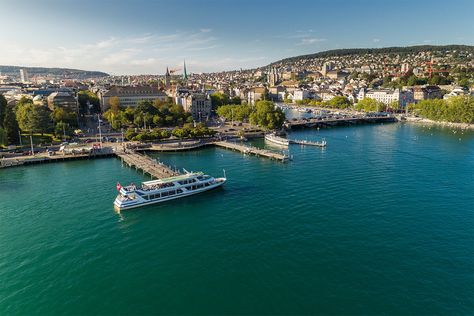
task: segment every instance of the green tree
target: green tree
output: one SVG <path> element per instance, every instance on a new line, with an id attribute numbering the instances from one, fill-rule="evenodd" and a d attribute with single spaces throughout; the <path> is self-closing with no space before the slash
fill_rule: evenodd
<path id="1" fill-rule="evenodd" d="M 3 124 L 5 135 L 5 144 L 8 145 L 18 144 L 19 142 L 19 128 L 17 120 L 13 109 L 11 106 L 7 106 L 4 117 Z"/>
<path id="2" fill-rule="evenodd" d="M 5 145 L 6 143 L 6 139 L 4 138 L 6 138 L 4 129 L 0 127 L 0 145 Z"/>
<path id="3" fill-rule="evenodd" d="M 58 137 L 63 137 L 64 135 L 69 136 L 73 134 L 74 130 L 68 123 L 64 122 L 61 121 L 61 122 L 56 123 L 54 130 L 55 136 Z"/>
<path id="4" fill-rule="evenodd" d="M 261 127 L 269 129 L 280 129 L 284 123 L 285 117 L 283 111 L 279 108 L 275 107 L 274 103 L 270 101 L 257 101 L 255 105 L 255 110 L 251 113 L 250 118 L 250 122 Z"/>
<path id="5" fill-rule="evenodd" d="M 22 131 L 27 131 L 31 134 L 36 132 L 40 132 L 42 134 L 48 130 L 51 126 L 51 122 L 50 111 L 45 107 L 41 105 L 34 105 L 31 99 L 22 98 L 18 103 L 16 112 L 16 116 L 19 126 Z"/>
<path id="6" fill-rule="evenodd" d="M 92 111 L 97 113 L 100 112 L 100 101 L 96 94 L 95 95 L 92 91 L 84 90 L 78 92 L 79 113 L 83 114 L 87 113 L 89 111 L 88 106 L 88 104 L 92 105 Z"/>
<path id="7" fill-rule="evenodd" d="M 347 97 L 343 96 L 335 96 L 335 97 L 328 101 L 328 103 L 329 107 L 333 108 L 344 109 L 349 108 L 351 105 L 351 103 Z"/>
<path id="8" fill-rule="evenodd" d="M 229 97 L 225 94 L 220 92 L 216 92 L 210 95 L 213 109 L 217 109 L 220 106 L 227 104 L 229 104 Z"/>
<path id="9" fill-rule="evenodd" d="M 112 97 L 111 97 L 108 102 L 110 107 L 110 110 L 115 114 L 117 114 L 120 110 L 120 99 L 116 96 Z"/>
<path id="10" fill-rule="evenodd" d="M 51 117 L 54 123 L 63 122 L 64 122 L 72 126 L 77 126 L 76 113 L 70 110 L 60 107 L 55 107 L 51 114 Z"/>
<path id="11" fill-rule="evenodd" d="M 190 133 L 188 129 L 186 128 L 176 128 L 172 130 L 172 135 L 181 139 L 184 138 L 188 137 Z"/>
<path id="12" fill-rule="evenodd" d="M 4 118 L 7 110 L 7 101 L 3 95 L 4 94 L 0 94 L 0 127 L 3 127 Z"/>
<path id="13" fill-rule="evenodd" d="M 239 121 L 243 122 L 248 120 L 252 111 L 252 110 L 251 106 L 244 104 L 246 105 L 224 105 L 219 107 L 216 111 L 217 114 L 221 117 L 223 117 L 228 120 L 232 120 Z"/>
<path id="14" fill-rule="evenodd" d="M 452 97 L 447 100 L 439 99 L 427 100 L 423 100 L 414 105 L 414 112 L 423 117 L 437 121 L 443 121 L 459 123 L 465 123 L 474 124 L 474 98 L 470 96 L 458 96 L 456 97 Z"/>
<path id="15" fill-rule="evenodd" d="M 358 101 L 355 107 L 356 110 L 368 112 L 383 111 L 386 109 L 386 105 L 383 103 L 371 98 L 365 98 L 359 101 Z"/>

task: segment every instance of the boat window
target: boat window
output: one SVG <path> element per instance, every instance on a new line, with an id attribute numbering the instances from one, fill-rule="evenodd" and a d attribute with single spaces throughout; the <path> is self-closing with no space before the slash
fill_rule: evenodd
<path id="1" fill-rule="evenodd" d="M 188 190 L 191 190 L 191 186 L 186 186 L 187 191 Z"/>
<path id="2" fill-rule="evenodd" d="M 169 195 L 172 195 L 176 194 L 176 191 L 174 190 L 170 191 L 169 190 Z"/>
<path id="3" fill-rule="evenodd" d="M 168 192 L 164 191 L 166 192 L 162 192 L 161 195 L 163 197 L 168 196 Z"/>
<path id="4" fill-rule="evenodd" d="M 207 181 L 205 184 L 206 187 L 210 185 L 209 184 Z"/>
<path id="5" fill-rule="evenodd" d="M 182 189 L 177 189 L 177 193 L 179 194 L 184 192 L 183 191 Z"/>

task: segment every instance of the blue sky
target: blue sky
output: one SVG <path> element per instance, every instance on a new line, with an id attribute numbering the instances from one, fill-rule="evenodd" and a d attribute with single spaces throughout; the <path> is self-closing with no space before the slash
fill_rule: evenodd
<path id="1" fill-rule="evenodd" d="M 133 0 L 126 1 L 94 0 L 0 0 L 0 64 L 30 66 L 63 67 L 105 71 L 114 74 L 159 74 L 164 72 L 166 67 L 181 68 L 185 58 L 189 72 L 204 72 L 248 68 L 265 65 L 282 58 L 338 48 L 402 46 L 428 44 L 474 44 L 474 0 L 386 0 L 305 0 L 201 0 L 155 1 Z"/>

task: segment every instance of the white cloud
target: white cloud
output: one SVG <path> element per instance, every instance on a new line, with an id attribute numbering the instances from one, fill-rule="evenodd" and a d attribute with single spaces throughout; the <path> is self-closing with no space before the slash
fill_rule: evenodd
<path id="1" fill-rule="evenodd" d="M 300 42 L 296 45 L 309 45 L 320 42 L 326 41 L 326 39 L 322 38 L 317 38 L 312 37 L 308 38 L 302 38 Z"/>
<path id="2" fill-rule="evenodd" d="M 199 56 L 200 52 L 210 51 L 219 47 L 217 44 L 218 38 L 210 34 L 211 29 L 204 29 L 193 32 L 179 31 L 169 34 L 153 34 L 149 33 L 126 37 L 112 36 L 94 41 L 75 45 L 66 45 L 62 43 L 56 46 L 46 45 L 32 48 L 26 43 L 22 45 L 18 44 L 10 44 L 3 46 L 0 52 L 0 59 L 3 64 L 52 67 L 63 67 L 105 71 L 112 73 L 158 73 L 168 65 L 179 62 L 177 55 L 185 54 L 186 60 Z M 210 58 L 202 53 L 202 58 Z"/>

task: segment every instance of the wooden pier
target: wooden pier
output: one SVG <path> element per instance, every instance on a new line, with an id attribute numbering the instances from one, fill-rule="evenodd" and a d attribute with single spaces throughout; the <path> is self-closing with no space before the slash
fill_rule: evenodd
<path id="1" fill-rule="evenodd" d="M 113 157 L 116 155 L 111 148 L 104 148 L 99 151 L 93 151 L 86 153 L 62 154 L 58 154 L 50 156 L 44 153 L 37 154 L 34 156 L 21 156 L 9 158 L 4 158 L 0 159 L 0 168 L 6 168 L 26 165 L 41 164 L 45 163 L 58 162 L 80 160 L 86 160 L 90 159 L 103 158 Z"/>
<path id="2" fill-rule="evenodd" d="M 264 157 L 280 161 L 285 162 L 289 160 L 289 156 L 287 155 L 268 150 L 258 148 L 244 145 L 233 142 L 225 141 L 217 141 L 213 143 L 219 147 L 236 151 L 239 151 L 245 154 L 253 155 L 257 156 Z"/>
<path id="3" fill-rule="evenodd" d="M 158 179 L 161 178 L 165 178 L 174 176 L 179 175 L 179 172 L 173 170 L 169 167 L 145 155 L 136 152 L 131 150 L 127 150 L 125 151 L 121 150 L 117 150 L 115 153 L 122 161 L 131 167 L 140 170 L 144 173 L 148 174 L 153 177 Z"/>

